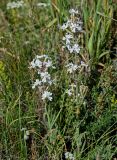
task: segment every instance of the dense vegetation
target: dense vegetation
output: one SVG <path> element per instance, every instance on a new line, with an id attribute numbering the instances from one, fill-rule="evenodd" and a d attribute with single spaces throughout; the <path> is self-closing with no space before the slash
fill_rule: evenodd
<path id="1" fill-rule="evenodd" d="M 43 0 L 40 4 L 40 0 L 32 0 L 16 1 L 12 3 L 8 0 L 1 0 L 0 3 L 0 89 L 1 93 L 0 96 L 1 100 L 0 105 L 0 136 L 1 140 L 0 145 L 0 160 L 60 160 L 64 159 L 71 160 L 117 160 L 117 47 L 116 43 L 117 33 L 116 27 L 117 21 L 117 3 L 113 0 Z M 34 81 L 39 78 L 43 81 L 42 86 L 39 86 L 40 81 Z M 74 26 L 77 21 L 76 30 L 74 30 Z M 37 68 L 40 63 L 42 67 Z M 43 77 L 46 73 L 47 78 Z M 42 56 L 41 61 L 39 56 Z"/>

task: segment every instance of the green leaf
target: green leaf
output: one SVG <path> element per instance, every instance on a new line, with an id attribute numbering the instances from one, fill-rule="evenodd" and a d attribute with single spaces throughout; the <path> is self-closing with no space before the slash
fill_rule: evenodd
<path id="1" fill-rule="evenodd" d="M 93 48 L 94 50 L 93 46 L 94 34 L 92 33 L 88 43 L 88 49 L 91 57 L 92 55 L 93 57 Z"/>
<path id="2" fill-rule="evenodd" d="M 47 28 L 50 28 L 52 26 L 57 22 L 57 18 L 53 19 L 47 26 Z"/>
<path id="3" fill-rule="evenodd" d="M 109 54 L 109 51 L 105 51 L 107 52 L 102 52 L 104 53 L 100 54 L 99 59 L 108 54 Z"/>

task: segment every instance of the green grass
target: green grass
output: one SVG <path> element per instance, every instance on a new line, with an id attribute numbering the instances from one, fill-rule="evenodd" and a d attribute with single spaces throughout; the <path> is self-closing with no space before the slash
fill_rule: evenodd
<path id="1" fill-rule="evenodd" d="M 116 54 L 116 44 L 112 42 L 116 40 L 116 30 L 115 25 L 117 20 L 115 15 L 116 11 L 116 2 L 109 0 L 81 0 L 68 1 L 66 0 L 47 0 L 42 2 L 52 3 L 49 7 L 43 8 L 39 8 L 35 5 L 39 0 L 24 0 L 28 7 L 10 10 L 6 10 L 6 6 L 9 0 L 2 0 L 0 3 L 0 83 L 0 96 L 1 100 L 0 105 L 0 136 L 1 140 L 0 145 L 0 159 L 3 160 L 47 160 L 60 160 L 64 159 L 64 153 L 68 151 L 74 154 L 75 160 L 114 160 L 117 156 L 117 135 L 116 137 L 117 129 L 117 82 L 117 68 L 115 64 L 117 63 Z M 48 54 L 52 59 L 56 68 L 51 74 L 56 80 L 56 84 L 51 87 L 54 96 L 52 102 L 42 103 L 38 90 L 33 90 L 31 86 L 34 79 L 34 73 L 29 68 L 30 63 L 35 56 L 35 55 Z M 69 16 L 69 9 L 73 7 L 81 10 L 81 15 L 83 22 L 83 32 L 80 36 L 79 41 L 83 49 L 81 51 L 80 56 L 71 56 L 64 50 L 62 50 L 62 38 L 65 33 L 58 29 L 58 24 L 63 24 Z M 68 75 L 66 71 L 65 64 L 69 61 L 74 61 L 78 62 L 83 59 L 89 65 L 90 69 L 87 73 L 83 70 L 72 75 Z M 65 93 L 71 83 L 77 83 L 77 88 L 71 98 Z M 29 139 L 25 141 L 24 137 L 25 131 L 21 131 L 22 128 L 26 128 L 30 133 Z M 81 97 L 77 97 L 78 93 L 80 93 Z"/>

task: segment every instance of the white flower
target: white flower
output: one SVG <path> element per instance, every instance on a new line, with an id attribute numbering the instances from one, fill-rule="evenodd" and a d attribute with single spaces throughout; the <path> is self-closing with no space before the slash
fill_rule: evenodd
<path id="1" fill-rule="evenodd" d="M 72 89 L 67 89 L 66 92 L 70 97 L 72 94 Z"/>
<path id="2" fill-rule="evenodd" d="M 31 63 L 30 68 L 35 68 L 36 66 L 35 67 L 35 62 L 33 58 L 33 61 Z"/>
<path id="3" fill-rule="evenodd" d="M 47 100 L 52 101 L 52 93 L 47 91 L 44 91 L 43 95 L 42 96 L 42 100 L 49 99 Z"/>
<path id="4" fill-rule="evenodd" d="M 64 30 L 68 28 L 69 24 L 68 26 L 68 23 L 64 23 L 61 27 L 60 25 L 60 29 Z"/>
<path id="5" fill-rule="evenodd" d="M 70 39 L 73 39 L 73 36 L 70 34 L 66 33 L 65 37 L 63 37 L 63 40 L 66 41 L 66 44 L 70 44 Z"/>
<path id="6" fill-rule="evenodd" d="M 53 67 L 52 62 L 53 61 L 48 60 L 48 61 L 43 63 L 46 68 Z"/>
<path id="7" fill-rule="evenodd" d="M 66 34 L 64 38 L 63 36 L 63 40 L 72 39 L 73 37 L 71 34 L 67 33 Z"/>
<path id="8" fill-rule="evenodd" d="M 42 62 L 38 59 L 36 59 L 34 63 L 35 63 L 35 66 L 41 68 L 42 66 Z"/>
<path id="9" fill-rule="evenodd" d="M 30 68 L 34 68 L 38 67 L 41 68 L 42 66 L 42 62 L 38 59 L 33 59 L 33 61 L 31 63 Z"/>
<path id="10" fill-rule="evenodd" d="M 68 23 L 70 28 L 73 33 L 80 31 L 82 31 L 82 23 L 79 19 L 78 17 L 76 21 L 70 20 L 68 20 L 67 24 Z"/>
<path id="11" fill-rule="evenodd" d="M 48 3 L 40 3 L 42 2 L 36 4 L 38 5 L 36 6 L 41 7 L 46 7 L 51 5 Z"/>
<path id="12" fill-rule="evenodd" d="M 74 49 L 68 44 L 66 46 L 70 53 L 73 53 Z"/>
<path id="13" fill-rule="evenodd" d="M 82 31 L 82 26 L 78 24 L 76 24 L 76 31 Z"/>
<path id="14" fill-rule="evenodd" d="M 51 60 L 49 60 L 43 63 L 43 66 L 44 64 L 46 68 L 50 68 L 50 67 L 54 69 L 55 69 L 55 65 L 54 67 Z"/>
<path id="15" fill-rule="evenodd" d="M 76 31 L 76 25 L 73 23 L 71 23 L 70 28 L 73 33 L 77 32 Z"/>
<path id="16" fill-rule="evenodd" d="M 41 81 L 38 80 L 40 79 L 36 79 L 36 80 L 32 86 L 32 89 L 36 89 L 34 88 L 41 85 Z"/>
<path id="17" fill-rule="evenodd" d="M 65 154 L 65 158 L 68 159 L 69 157 L 69 152 L 66 152 Z"/>
<path id="18" fill-rule="evenodd" d="M 74 44 L 73 48 L 74 52 L 79 53 L 80 51 L 80 46 L 78 44 Z"/>
<path id="19" fill-rule="evenodd" d="M 75 15 L 73 14 L 78 14 L 78 10 L 72 9 L 70 9 L 69 12 L 70 14 Z"/>
<path id="20" fill-rule="evenodd" d="M 75 160 L 73 154 L 69 152 L 66 152 L 65 155 L 65 159 L 74 160 Z"/>
<path id="21" fill-rule="evenodd" d="M 34 60 L 30 63 L 30 67 L 28 68 L 34 68 L 38 67 L 39 69 L 43 69 L 41 68 L 45 69 L 46 70 L 50 67 L 55 68 L 52 64 L 52 62 L 48 56 L 46 55 L 39 55 L 41 56 L 37 55 L 36 55 L 35 59 L 32 59 Z M 43 60 L 39 60 L 43 58 L 44 58 Z M 38 69 L 39 73 L 40 73 L 40 72 Z M 43 67 L 44 67 L 45 68 L 43 68 Z"/>
<path id="22" fill-rule="evenodd" d="M 50 84 L 51 80 L 51 77 L 49 73 L 47 72 L 42 72 L 40 73 L 41 79 L 41 80 L 44 84 L 45 83 L 49 82 Z"/>
<path id="23" fill-rule="evenodd" d="M 7 5 L 7 9 L 10 9 L 19 8 L 25 5 L 23 1 L 21 0 L 22 1 L 13 2 L 9 2 Z"/>
<path id="24" fill-rule="evenodd" d="M 66 65 L 66 68 L 69 68 L 66 70 L 70 73 L 72 73 L 78 69 L 78 65 L 72 63 L 68 63 L 70 64 Z"/>
<path id="25" fill-rule="evenodd" d="M 66 46 L 63 46 L 65 48 L 66 47 L 69 50 L 70 53 L 79 53 L 80 52 L 80 46 L 78 44 L 75 44 L 73 46 L 70 45 L 70 43 L 67 43 Z M 68 42 L 68 41 L 67 41 Z M 70 42 L 70 41 L 69 42 Z"/>

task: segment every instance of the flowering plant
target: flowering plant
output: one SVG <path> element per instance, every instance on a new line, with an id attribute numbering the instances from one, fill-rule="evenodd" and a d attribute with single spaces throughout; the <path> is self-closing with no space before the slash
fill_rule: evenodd
<path id="1" fill-rule="evenodd" d="M 36 55 L 36 56 L 32 61 L 30 64 L 30 67 L 28 68 L 33 69 L 37 72 L 36 73 L 38 78 L 34 81 L 36 82 L 33 82 L 32 87 L 32 89 L 35 89 L 37 86 L 41 91 L 42 97 L 42 101 L 43 100 L 49 99 L 47 100 L 52 101 L 52 93 L 48 91 L 49 86 L 51 86 L 52 85 L 54 81 L 53 81 L 49 72 L 49 68 L 55 68 L 52 63 L 52 61 L 50 57 L 47 56 L 49 55 Z"/>

